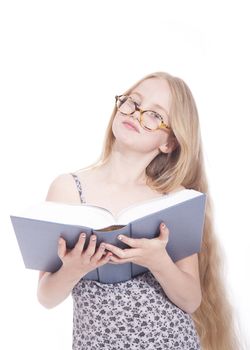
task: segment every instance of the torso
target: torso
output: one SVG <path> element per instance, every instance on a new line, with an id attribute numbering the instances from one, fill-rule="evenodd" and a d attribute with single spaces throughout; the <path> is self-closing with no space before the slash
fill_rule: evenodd
<path id="1" fill-rule="evenodd" d="M 128 186 L 116 185 L 108 183 L 103 179 L 99 170 L 93 169 L 89 169 L 76 173 L 81 183 L 84 196 L 87 204 L 99 206 L 108 209 L 115 217 L 122 210 L 133 204 L 161 197 L 164 195 L 152 189 L 146 185 Z M 181 186 L 172 192 L 176 192 L 185 188 L 184 186 Z"/>

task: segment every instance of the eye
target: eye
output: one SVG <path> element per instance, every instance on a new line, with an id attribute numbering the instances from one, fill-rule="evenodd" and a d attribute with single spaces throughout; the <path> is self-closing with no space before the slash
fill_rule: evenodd
<path id="1" fill-rule="evenodd" d="M 128 97 L 125 95 L 121 95 L 120 98 L 121 101 L 125 101 Z"/>
<path id="2" fill-rule="evenodd" d="M 161 118 L 159 114 L 153 111 L 148 111 L 147 114 L 149 116 L 153 119 L 157 119 L 161 120 Z"/>
<path id="3" fill-rule="evenodd" d="M 160 119 L 161 121 L 161 117 L 162 118 L 160 114 L 156 112 L 154 112 L 156 118 Z"/>
<path id="4" fill-rule="evenodd" d="M 133 97 L 131 97 L 132 101 L 138 105 L 139 107 L 141 104 L 141 102 L 135 98 Z"/>

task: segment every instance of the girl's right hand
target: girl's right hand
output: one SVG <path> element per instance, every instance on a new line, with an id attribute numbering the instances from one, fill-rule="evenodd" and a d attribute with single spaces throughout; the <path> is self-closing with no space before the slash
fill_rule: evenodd
<path id="1" fill-rule="evenodd" d="M 109 262 L 109 259 L 112 254 L 111 252 L 105 252 L 105 244 L 103 241 L 95 253 L 96 247 L 96 236 L 91 234 L 89 242 L 87 249 L 83 251 L 86 239 L 86 233 L 81 233 L 77 242 L 73 249 L 70 250 L 66 248 L 66 241 L 61 237 L 59 238 L 58 245 L 58 255 L 63 263 L 62 267 L 67 268 L 67 270 L 72 271 L 72 275 L 81 277 L 86 274 L 92 270 Z"/>

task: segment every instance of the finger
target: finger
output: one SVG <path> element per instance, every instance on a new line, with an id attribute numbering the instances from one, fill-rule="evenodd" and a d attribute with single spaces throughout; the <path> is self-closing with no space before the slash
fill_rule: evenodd
<path id="1" fill-rule="evenodd" d="M 136 238 L 131 238 L 125 235 L 119 235 L 117 238 L 131 247 L 136 248 L 141 248 L 143 247 L 145 243 L 145 239 L 144 238 L 134 239 Z"/>
<path id="2" fill-rule="evenodd" d="M 61 236 L 58 241 L 58 255 L 61 260 L 65 255 L 66 251 L 66 243 L 65 241 Z"/>
<path id="3" fill-rule="evenodd" d="M 123 250 L 115 246 L 114 246 L 111 244 L 106 243 L 105 246 L 106 244 L 106 249 L 110 251 L 114 254 L 121 258 L 125 258 L 126 253 L 124 248 L 124 250 Z"/>
<path id="4" fill-rule="evenodd" d="M 140 250 L 141 249 L 130 249 L 132 248 L 125 249 L 121 249 L 111 244 L 106 243 L 106 249 L 110 251 L 114 254 L 120 258 L 127 259 L 125 258 L 130 258 L 138 254 Z"/>
<path id="5" fill-rule="evenodd" d="M 105 244 L 106 243 L 102 242 L 96 252 L 93 257 L 93 259 L 97 261 L 100 260 L 105 253 Z"/>
<path id="6" fill-rule="evenodd" d="M 113 255 L 113 256 L 110 257 L 110 263 L 117 264 L 122 264 L 128 262 L 133 262 L 133 258 L 127 258 L 123 259 L 119 258 L 118 257 Z"/>
<path id="7" fill-rule="evenodd" d="M 91 235 L 90 238 L 88 246 L 84 253 L 84 255 L 88 256 L 89 257 L 93 256 L 94 252 L 95 254 L 96 246 L 96 237 L 95 235 Z"/>
<path id="8" fill-rule="evenodd" d="M 106 263 L 110 262 L 110 261 L 112 254 L 113 253 L 107 252 L 107 254 L 101 259 L 99 264 L 102 265 L 106 264 Z"/>
<path id="9" fill-rule="evenodd" d="M 168 241 L 169 234 L 169 230 L 165 224 L 166 223 L 161 223 L 160 228 L 160 235 L 156 238 L 164 242 L 164 244 L 167 240 Z"/>
<path id="10" fill-rule="evenodd" d="M 86 238 L 86 234 L 85 233 L 81 233 L 79 236 L 77 243 L 76 242 L 74 249 L 73 247 L 72 253 L 76 253 L 74 254 L 80 255 L 82 253 L 84 245 L 85 245 Z"/>
<path id="11" fill-rule="evenodd" d="M 117 264 L 121 263 L 122 259 L 121 259 L 116 256 L 112 255 L 110 258 L 110 263 Z"/>

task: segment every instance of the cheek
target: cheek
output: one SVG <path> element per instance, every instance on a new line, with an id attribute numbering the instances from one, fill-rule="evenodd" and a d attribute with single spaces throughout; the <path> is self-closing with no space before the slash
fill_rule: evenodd
<path id="1" fill-rule="evenodd" d="M 114 135 L 117 140 L 127 144 L 128 145 L 134 145 L 138 151 L 150 152 L 156 149 L 161 145 L 165 143 L 167 139 L 165 134 L 163 136 L 161 132 L 149 132 L 140 126 L 140 133 L 135 132 L 128 129 L 124 127 L 122 123 L 125 119 L 122 115 L 116 114 L 112 124 L 112 131 Z"/>
<path id="2" fill-rule="evenodd" d="M 129 129 L 125 127 L 125 126 L 123 123 L 126 119 L 127 118 L 119 114 L 116 114 L 112 124 L 112 129 L 113 133 L 117 139 L 122 139 L 136 140 L 138 139 L 138 136 L 142 136 L 142 132 L 140 133 L 136 133 L 138 132 Z M 138 122 L 138 126 L 140 129 L 140 126 Z"/>
<path id="3" fill-rule="evenodd" d="M 164 144 L 163 138 L 153 134 L 153 131 L 147 138 L 148 147 L 147 148 L 151 150 L 156 149 L 157 149 L 163 144 Z"/>
<path id="4" fill-rule="evenodd" d="M 167 138 L 166 134 L 163 134 L 162 131 L 157 131 L 147 132 L 147 130 L 144 138 L 145 139 L 142 139 L 143 146 L 145 151 L 147 151 L 158 150 L 160 146 L 167 143 Z"/>
<path id="5" fill-rule="evenodd" d="M 122 117 L 116 115 L 113 121 L 112 126 L 112 131 L 115 137 L 116 138 L 121 139 L 119 138 L 123 138 L 127 135 L 124 132 L 123 128 L 124 128 L 122 124 L 123 120 Z"/>

